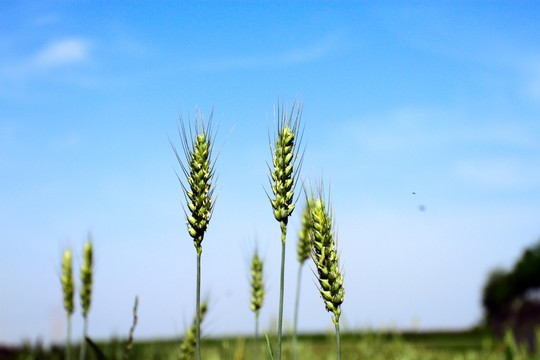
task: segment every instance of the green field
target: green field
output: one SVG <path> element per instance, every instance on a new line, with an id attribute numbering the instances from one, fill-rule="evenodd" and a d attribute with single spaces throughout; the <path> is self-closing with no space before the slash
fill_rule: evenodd
<path id="1" fill-rule="evenodd" d="M 422 359 L 461 359 L 465 360 L 482 359 L 540 359 L 538 355 L 527 352 L 524 345 L 511 349 L 500 339 L 495 339 L 488 331 L 476 330 L 474 331 L 446 332 L 363 333 L 344 333 L 342 339 L 342 355 L 344 359 Z M 224 337 L 222 338 L 205 338 L 202 343 L 202 359 L 239 360 L 253 358 L 253 343 L 251 337 Z M 319 359 L 336 359 L 334 334 L 299 335 L 298 360 Z M 168 359 L 178 359 L 180 339 L 136 341 L 130 353 L 129 359 L 149 359 L 153 360 Z M 0 353 L 0 359 L 64 359 L 64 348 L 55 347 L 45 350 L 37 346 L 27 346 L 20 349 L 11 349 L 13 353 Z M 119 360 L 124 358 L 125 341 L 113 340 L 105 342 L 99 342 L 98 345 L 109 360 Z M 291 360 L 291 340 L 286 336 L 283 345 L 283 357 Z M 267 354 L 259 359 L 271 359 L 265 342 L 259 341 L 260 354 Z M 97 359 L 90 350 L 88 360 Z M 76 347 L 75 354 L 79 353 Z M 275 345 L 275 337 L 272 341 Z"/>

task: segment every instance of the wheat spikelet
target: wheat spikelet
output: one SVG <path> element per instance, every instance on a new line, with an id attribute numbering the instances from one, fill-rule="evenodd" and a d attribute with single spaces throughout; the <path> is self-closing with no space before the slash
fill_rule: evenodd
<path id="1" fill-rule="evenodd" d="M 302 213 L 301 224 L 301 228 L 298 235 L 297 252 L 297 258 L 301 265 L 309 258 L 312 253 L 313 244 L 312 238 L 313 234 L 312 227 L 311 206 L 312 208 L 314 202 L 313 198 L 307 198 L 306 204 Z"/>
<path id="2" fill-rule="evenodd" d="M 192 324 L 189 329 L 186 330 L 186 334 L 180 346 L 180 357 L 179 355 L 180 360 L 191 360 L 195 357 L 196 343 L 196 315 L 193 320 Z M 207 311 L 207 301 L 202 301 L 200 308 L 200 322 L 202 322 Z"/>
<path id="3" fill-rule="evenodd" d="M 67 249 L 64 252 L 62 262 L 62 270 L 61 281 L 63 293 L 63 302 L 68 318 L 74 311 L 74 283 L 72 265 L 72 254 L 71 250 Z"/>
<path id="4" fill-rule="evenodd" d="M 81 286 L 80 293 L 80 297 L 83 316 L 86 318 L 89 311 L 91 303 L 92 285 L 93 273 L 92 275 L 93 265 L 93 245 L 90 236 L 88 240 L 85 244 L 83 250 L 83 263 L 80 269 Z"/>
<path id="5" fill-rule="evenodd" d="M 333 313 L 333 322 L 338 325 L 341 312 L 341 305 L 344 300 L 344 296 L 343 277 L 339 269 L 338 256 L 336 249 L 336 245 L 332 228 L 332 220 L 329 209 L 326 206 L 319 190 L 319 196 L 315 201 L 311 209 L 313 225 L 313 253 L 312 257 L 317 270 L 321 296 L 328 311 Z"/>
<path id="6" fill-rule="evenodd" d="M 250 280 L 251 288 L 251 302 L 250 307 L 253 312 L 258 313 L 262 307 L 265 294 L 264 284 L 263 279 L 263 261 L 258 255 L 257 251 L 255 251 L 251 263 L 251 282 Z"/>

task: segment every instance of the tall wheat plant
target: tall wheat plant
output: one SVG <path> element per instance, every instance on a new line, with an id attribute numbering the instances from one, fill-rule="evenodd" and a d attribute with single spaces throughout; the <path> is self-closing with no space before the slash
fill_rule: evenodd
<path id="1" fill-rule="evenodd" d="M 250 272 L 251 278 L 250 282 L 251 288 L 251 296 L 250 309 L 254 312 L 255 318 L 255 327 L 254 350 L 254 359 L 257 360 L 258 358 L 258 341 L 259 321 L 259 317 L 260 309 L 262 308 L 265 295 L 265 291 L 263 277 L 263 262 L 259 255 L 256 249 L 251 260 L 250 268 Z"/>
<path id="2" fill-rule="evenodd" d="M 196 313 L 196 359 L 201 360 L 200 345 L 200 328 L 201 314 L 200 297 L 202 244 L 212 213 L 214 205 L 214 192 L 215 186 L 213 182 L 214 178 L 213 144 L 215 134 L 212 127 L 213 110 L 207 123 L 201 113 L 197 111 L 195 122 L 187 132 L 182 117 L 178 128 L 184 157 L 183 158 L 172 144 L 173 149 L 186 180 L 181 179 L 177 172 L 178 178 L 182 186 L 187 204 L 187 210 L 184 206 L 188 233 L 193 239 L 197 257 Z"/>
<path id="3" fill-rule="evenodd" d="M 83 319 L 84 319 L 83 332 L 83 339 L 81 343 L 80 358 L 82 360 L 86 360 L 86 340 L 88 329 L 88 315 L 91 303 L 93 270 L 93 247 L 90 235 L 83 249 L 83 263 L 80 270 L 81 285 L 80 292 L 80 297 Z"/>
<path id="4" fill-rule="evenodd" d="M 293 360 L 296 360 L 297 354 L 297 329 L 299 306 L 301 280 L 302 270 L 306 260 L 311 256 L 313 247 L 313 234 L 312 225 L 311 208 L 314 202 L 313 198 L 307 198 L 303 212 L 301 221 L 302 225 L 298 235 L 297 252 L 297 257 L 299 264 L 297 283 L 293 329 Z"/>
<path id="5" fill-rule="evenodd" d="M 344 300 L 343 276 L 339 267 L 338 255 L 330 208 L 325 203 L 322 185 L 318 192 L 318 195 L 311 208 L 313 232 L 313 251 L 312 256 L 317 272 L 320 289 L 320 293 L 325 305 L 326 310 L 333 314 L 333 321 L 335 325 L 337 344 L 337 359 L 341 360 L 341 349 L 339 320 L 341 313 L 341 305 Z"/>
<path id="6" fill-rule="evenodd" d="M 66 312 L 67 322 L 66 349 L 66 359 L 71 360 L 71 317 L 74 311 L 74 294 L 75 288 L 73 275 L 72 258 L 72 254 L 71 250 L 67 249 L 64 252 L 62 262 L 62 269 L 61 280 L 63 295 L 63 302 L 64 308 Z"/>
<path id="7" fill-rule="evenodd" d="M 280 223 L 282 248 L 281 263 L 280 288 L 280 294 L 278 318 L 277 360 L 281 359 L 282 330 L 284 283 L 285 261 L 285 245 L 288 219 L 294 210 L 295 206 L 294 192 L 298 181 L 298 176 L 302 161 L 298 154 L 301 141 L 300 126 L 300 121 L 302 112 L 301 106 L 297 107 L 295 115 L 295 103 L 293 103 L 291 111 L 288 116 L 286 111 L 278 106 L 277 115 L 277 128 L 274 134 L 274 142 L 270 144 L 270 148 L 272 155 L 272 167 L 269 165 L 270 174 L 269 179 L 273 195 L 273 197 L 268 196 L 270 200 L 275 218 Z"/>

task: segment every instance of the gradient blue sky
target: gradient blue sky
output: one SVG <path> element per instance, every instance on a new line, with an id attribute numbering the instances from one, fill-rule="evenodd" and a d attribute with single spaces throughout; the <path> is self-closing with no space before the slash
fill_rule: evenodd
<path id="1" fill-rule="evenodd" d="M 207 116 L 215 105 L 215 120 L 221 124 L 216 143 L 225 143 L 217 164 L 220 196 L 204 243 L 202 289 L 211 298 L 206 335 L 251 333 L 254 318 L 249 310 L 248 262 L 256 240 L 264 256 L 268 292 L 260 323 L 267 329 L 277 313 L 280 244 L 278 223 L 274 220 L 263 187 L 267 185 L 268 130 L 278 98 L 289 106 L 296 97 L 303 99 L 306 149 L 302 178 L 324 178 L 331 189 L 346 289 L 342 320 L 345 328 L 463 328 L 481 319 L 480 290 L 490 268 L 510 265 L 540 234 L 540 6 L 535 2 L 174 2 L 59 1 L 55 2 L 2 1 L 0 11 L 0 343 L 40 338 L 47 342 L 64 340 L 65 328 L 59 279 L 61 253 L 66 246 L 74 250 L 79 267 L 82 247 L 89 231 L 93 234 L 96 254 L 95 289 L 88 333 L 94 337 L 124 336 L 130 327 L 133 296 L 140 295 L 138 338 L 180 336 L 194 313 L 195 251 L 184 226 L 181 189 L 173 170 L 179 169 L 167 138 L 178 144 L 178 113 L 193 120 L 196 108 Z M 316 289 L 312 271 L 304 269 L 299 330 L 321 332 L 333 326 Z M 285 313 L 286 325 L 292 321 L 297 264 L 295 250 L 300 211 L 293 214 L 287 245 Z M 73 337 L 80 338 L 82 323 L 79 311 L 74 315 Z"/>

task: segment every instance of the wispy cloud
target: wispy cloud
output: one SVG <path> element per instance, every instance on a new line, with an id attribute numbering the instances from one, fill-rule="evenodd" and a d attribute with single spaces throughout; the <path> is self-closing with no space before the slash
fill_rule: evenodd
<path id="1" fill-rule="evenodd" d="M 521 189 L 533 187 L 538 187 L 540 184 L 540 168 L 519 158 L 511 158 L 508 157 L 504 158 L 471 159 L 459 162 L 456 167 L 456 174 L 464 180 L 484 187 L 488 187 L 494 189 Z"/>
<path id="2" fill-rule="evenodd" d="M 3 69 L 0 74 L 4 78 L 18 79 L 25 78 L 40 74 L 55 69 L 61 69 L 80 64 L 88 63 L 91 58 L 90 50 L 91 48 L 90 41 L 82 38 L 74 37 L 70 37 L 62 39 L 51 41 L 25 57 L 8 59 L 3 65 Z"/>
<path id="3" fill-rule="evenodd" d="M 532 76 L 527 77 L 528 81 L 529 81 L 528 86 L 528 92 L 531 97 L 539 101 L 540 101 L 540 60 L 534 63 L 534 64 L 530 66 L 530 75 Z"/>
<path id="4" fill-rule="evenodd" d="M 58 14 L 53 13 L 49 13 L 40 16 L 34 19 L 33 24 L 37 26 L 45 26 L 54 25 L 60 22 L 61 18 Z"/>
<path id="5" fill-rule="evenodd" d="M 63 151 L 71 150 L 77 146 L 81 142 L 81 138 L 79 134 L 75 132 L 71 132 L 64 134 L 60 135 L 53 139 L 51 143 L 52 147 L 56 150 Z"/>
<path id="6" fill-rule="evenodd" d="M 222 70 L 244 68 L 258 68 L 293 65 L 302 64 L 316 61 L 328 56 L 339 48 L 338 38 L 332 35 L 323 38 L 317 42 L 311 44 L 307 46 L 294 49 L 281 53 L 260 55 L 238 56 L 205 61 L 201 61 L 196 67 L 202 70 Z"/>
<path id="7" fill-rule="evenodd" d="M 445 109 L 427 108 L 404 108 L 363 117 L 352 121 L 345 125 L 345 131 L 350 134 L 362 134 L 358 138 L 358 144 L 368 150 L 378 152 L 396 152 L 434 149 L 448 147 L 479 146 L 483 145 L 500 148 L 522 149 L 527 150 L 540 148 L 540 144 L 534 135 L 536 131 L 524 124 L 503 119 L 499 120 L 490 119 L 489 121 L 471 120 L 473 115 Z"/>
<path id="8" fill-rule="evenodd" d="M 30 63 L 39 68 L 49 68 L 69 65 L 84 62 L 89 59 L 89 43 L 83 39 L 75 38 L 70 38 L 52 42 L 51 42 L 34 55 Z"/>

